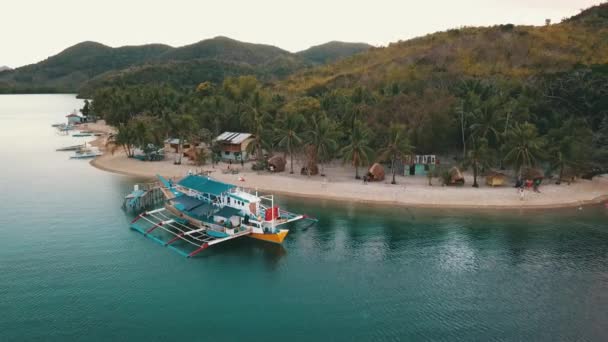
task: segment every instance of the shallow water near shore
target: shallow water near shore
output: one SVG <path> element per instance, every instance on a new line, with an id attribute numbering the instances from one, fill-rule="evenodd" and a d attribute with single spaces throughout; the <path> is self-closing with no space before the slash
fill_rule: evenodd
<path id="1" fill-rule="evenodd" d="M 193 259 L 186 259 L 128 229 L 130 218 L 120 208 L 121 200 L 137 179 L 104 172 L 81 160 L 69 160 L 70 152 L 55 152 L 56 148 L 87 140 L 59 135 L 51 125 L 82 104 L 71 95 L 0 95 L 0 204 L 0 341 L 141 340 L 338 340 L 342 341 L 363 340 L 607 340 L 608 334 L 608 210 L 602 206 L 534 211 L 477 211 L 393 208 L 329 201 L 313 201 L 282 197 L 280 203 L 292 211 L 303 212 L 319 218 L 317 226 L 294 226 L 282 247 L 245 238 L 211 248 Z"/>

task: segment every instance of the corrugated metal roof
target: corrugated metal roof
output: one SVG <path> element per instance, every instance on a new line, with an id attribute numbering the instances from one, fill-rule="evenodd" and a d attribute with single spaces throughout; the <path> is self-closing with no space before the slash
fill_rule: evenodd
<path id="1" fill-rule="evenodd" d="M 234 185 L 223 183 L 206 177 L 195 175 L 189 175 L 183 179 L 178 182 L 180 186 L 197 191 L 201 193 L 208 193 L 213 195 L 218 196 L 227 191 L 235 187 Z"/>
<path id="2" fill-rule="evenodd" d="M 232 144 L 239 144 L 243 142 L 245 140 L 252 136 L 252 134 L 248 133 L 228 132 L 224 132 L 215 139 L 215 140 Z"/>

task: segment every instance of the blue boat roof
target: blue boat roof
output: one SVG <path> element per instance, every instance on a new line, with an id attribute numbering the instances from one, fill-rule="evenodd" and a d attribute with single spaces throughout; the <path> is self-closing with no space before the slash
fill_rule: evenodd
<path id="1" fill-rule="evenodd" d="M 240 214 L 240 210 L 238 210 L 238 209 L 226 206 L 225 206 L 222 208 L 217 212 L 213 215 L 224 217 L 229 219 L 232 216 L 241 216 Z"/>
<path id="2" fill-rule="evenodd" d="M 201 193 L 206 193 L 218 196 L 226 192 L 235 187 L 234 185 L 224 183 L 211 179 L 207 177 L 196 175 L 190 175 L 177 182 L 180 186 L 197 191 Z"/>

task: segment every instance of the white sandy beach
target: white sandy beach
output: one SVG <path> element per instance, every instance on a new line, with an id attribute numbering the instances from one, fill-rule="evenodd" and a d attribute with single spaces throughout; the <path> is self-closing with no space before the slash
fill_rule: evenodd
<path id="1" fill-rule="evenodd" d="M 608 176 L 597 177 L 592 180 L 580 180 L 570 185 L 556 185 L 547 180 L 541 188 L 541 194 L 526 190 L 524 201 L 520 199 L 518 192 L 511 185 L 495 188 L 485 186 L 483 177 L 479 177 L 480 188 L 472 188 L 472 175 L 466 175 L 466 184 L 461 187 L 441 187 L 439 179 L 433 179 L 434 185 L 429 187 L 427 178 L 422 176 L 407 177 L 397 176 L 397 185 L 390 184 L 390 172 L 384 182 L 364 184 L 361 180 L 354 180 L 354 169 L 337 162 L 324 168 L 326 177 L 289 174 L 289 163 L 285 172 L 272 174 L 268 172 L 252 172 L 250 163 L 243 167 L 233 164 L 231 168 L 240 170 L 238 175 L 222 173 L 229 165 L 222 163 L 214 167 L 210 165 L 199 167 L 190 164 L 185 157 L 182 165 L 173 165 L 174 156 L 169 154 L 165 161 L 153 162 L 145 162 L 126 157 L 125 153 L 119 149 L 113 154 L 108 151 L 102 156 L 91 161 L 92 165 L 106 171 L 145 178 L 152 178 L 157 175 L 177 179 L 181 178 L 189 171 L 211 171 L 210 175 L 218 180 L 261 191 L 303 197 L 418 207 L 473 208 L 547 208 L 579 206 L 608 200 Z M 102 124 L 89 125 L 88 129 L 104 132 L 109 132 L 111 128 Z M 95 144 L 103 147 L 105 137 L 101 137 Z M 300 170 L 300 163 L 294 164 L 294 170 Z"/>

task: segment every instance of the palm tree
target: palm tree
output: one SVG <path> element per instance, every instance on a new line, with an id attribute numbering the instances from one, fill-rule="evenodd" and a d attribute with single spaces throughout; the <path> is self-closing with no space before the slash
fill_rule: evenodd
<path id="1" fill-rule="evenodd" d="M 504 158 L 507 162 L 512 164 L 520 177 L 521 177 L 522 167 L 531 167 L 544 155 L 543 151 L 545 144 L 543 137 L 539 137 L 536 126 L 530 123 L 526 122 L 525 123 L 515 125 L 508 133 L 505 147 L 507 152 Z"/>
<path id="2" fill-rule="evenodd" d="M 358 171 L 359 166 L 369 163 L 370 157 L 373 153 L 372 149 L 369 146 L 369 130 L 366 129 L 360 121 L 356 121 L 351 132 L 349 144 L 341 150 L 345 162 L 347 161 L 352 162 L 352 164 L 355 168 L 355 178 L 360 179 Z"/>
<path id="3" fill-rule="evenodd" d="M 548 156 L 553 170 L 559 170 L 559 177 L 556 184 L 560 184 L 563 177 L 565 168 L 569 167 L 575 171 L 580 171 L 589 165 L 592 153 L 593 133 L 588 127 L 584 121 L 570 118 L 562 123 L 561 127 L 552 129 L 548 132 L 548 137 L 550 142 Z"/>
<path id="4" fill-rule="evenodd" d="M 478 138 L 473 140 L 467 155 L 465 162 L 473 167 L 473 173 L 474 181 L 472 186 L 477 188 L 479 186 L 477 182 L 477 178 L 479 173 L 479 168 L 488 166 L 490 162 L 491 158 L 491 154 L 488 145 L 487 139 L 483 138 Z"/>
<path id="5" fill-rule="evenodd" d="M 396 184 L 395 175 L 395 163 L 397 159 L 401 158 L 401 159 L 412 154 L 414 147 L 409 144 L 409 139 L 407 135 L 407 131 L 405 126 L 400 124 L 392 124 L 389 129 L 389 134 L 387 144 L 384 148 L 379 151 L 379 153 L 382 159 L 391 159 L 392 179 L 391 184 Z"/>
<path id="6" fill-rule="evenodd" d="M 290 174 L 294 174 L 293 167 L 293 149 L 302 143 L 302 139 L 299 134 L 302 124 L 304 120 L 303 116 L 298 113 L 290 113 L 282 120 L 278 122 L 278 125 L 275 129 L 275 133 L 277 140 L 277 144 L 282 147 L 286 148 L 290 156 Z"/>
<path id="7" fill-rule="evenodd" d="M 129 157 L 133 157 L 134 150 L 133 149 L 133 145 L 136 139 L 134 132 L 131 125 L 126 125 L 121 122 L 118 127 L 117 133 L 109 136 L 106 142 L 106 146 L 111 146 L 112 153 L 114 153 L 117 146 L 122 146 L 128 158 Z"/>
<path id="8" fill-rule="evenodd" d="M 183 155 L 183 144 L 186 138 L 190 139 L 196 134 L 197 130 L 197 123 L 191 115 L 183 114 L 179 115 L 172 115 L 169 120 L 170 130 L 171 133 L 178 138 L 179 142 L 178 149 L 178 159 L 175 164 L 181 164 Z"/>
<path id="9" fill-rule="evenodd" d="M 324 116 L 319 117 L 313 116 L 310 123 L 311 127 L 305 134 L 306 139 L 305 140 L 308 145 L 312 147 L 313 155 L 308 157 L 313 159 L 313 162 L 319 161 L 321 165 L 321 175 L 324 176 L 323 167 L 323 161 L 330 159 L 332 154 L 337 148 L 337 133 L 332 122 Z"/>
<path id="10" fill-rule="evenodd" d="M 263 152 L 264 148 L 268 148 L 270 145 L 268 142 L 268 130 L 266 127 L 269 121 L 269 117 L 266 114 L 254 107 L 250 107 L 246 115 L 243 119 L 248 127 L 250 128 L 253 135 L 253 142 L 247 145 L 247 155 L 255 154 L 258 163 L 263 163 Z"/>
<path id="11" fill-rule="evenodd" d="M 498 98 L 492 98 L 483 103 L 483 104 L 475 114 L 473 119 L 474 123 L 470 125 L 471 136 L 478 138 L 483 138 L 489 141 L 497 142 L 500 136 L 499 129 L 498 127 L 501 120 L 499 116 L 500 114 L 497 106 L 498 102 Z"/>

